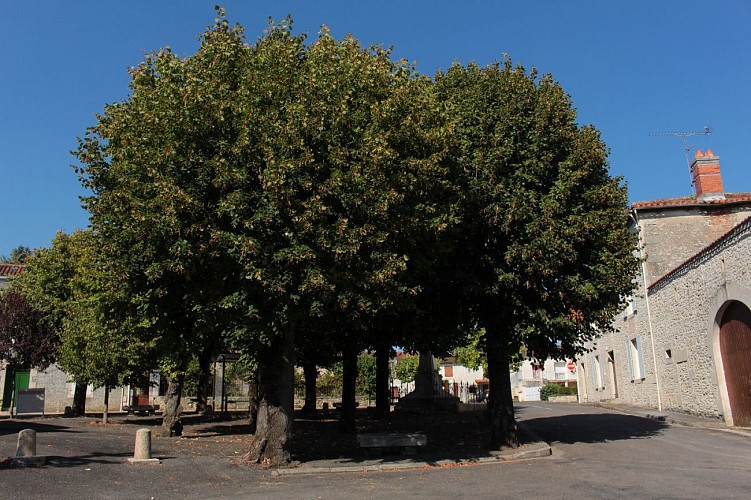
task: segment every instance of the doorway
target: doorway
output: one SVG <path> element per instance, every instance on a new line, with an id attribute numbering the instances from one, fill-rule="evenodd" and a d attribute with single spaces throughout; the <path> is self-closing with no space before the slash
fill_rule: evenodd
<path id="1" fill-rule="evenodd" d="M 618 393 L 617 378 L 614 359 L 614 352 L 610 350 L 607 354 L 609 374 L 610 374 L 611 386 L 611 395 L 613 399 L 618 398 Z"/>
<path id="2" fill-rule="evenodd" d="M 734 425 L 746 427 L 751 426 L 751 312 L 745 304 L 735 301 L 727 307 L 720 324 L 720 349 L 727 387 L 729 402 Z"/>

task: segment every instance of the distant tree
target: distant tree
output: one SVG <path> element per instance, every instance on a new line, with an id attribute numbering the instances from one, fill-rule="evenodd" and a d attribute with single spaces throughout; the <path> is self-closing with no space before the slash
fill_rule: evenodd
<path id="1" fill-rule="evenodd" d="M 105 264 L 99 258 L 96 235 L 89 231 L 77 231 L 70 235 L 61 232 L 56 235 L 50 247 L 37 250 L 27 263 L 25 271 L 12 285 L 26 296 L 42 314 L 59 338 L 57 363 L 76 383 L 73 408 L 74 414 L 85 414 L 86 385 L 109 388 L 118 385 L 143 368 L 143 356 L 150 351 L 132 334 L 139 319 L 134 316 L 117 316 L 112 314 L 118 306 L 109 283 L 116 280 L 108 278 Z M 105 390 L 105 399 L 110 392 Z"/>
<path id="2" fill-rule="evenodd" d="M 357 394 L 368 396 L 368 399 L 372 399 L 375 397 L 376 389 L 376 359 L 374 355 L 367 353 L 361 353 L 358 357 Z"/>
<path id="3" fill-rule="evenodd" d="M 417 372 L 419 361 L 419 355 L 405 355 L 399 358 L 395 366 L 395 377 L 403 383 L 408 383 L 414 381 Z"/>
<path id="4" fill-rule="evenodd" d="M 456 363 L 476 371 L 482 367 L 483 373 L 487 373 L 488 369 L 485 342 L 485 328 L 479 328 L 471 331 L 465 344 L 455 349 L 454 354 Z M 509 371 L 514 372 L 518 370 L 525 358 L 525 348 L 522 346 L 517 353 L 511 354 Z"/>
<path id="5" fill-rule="evenodd" d="M 27 260 L 32 254 L 32 250 L 28 247 L 20 245 L 12 250 L 9 256 L 0 256 L 0 263 L 25 264 Z"/>
<path id="6" fill-rule="evenodd" d="M 5 361 L 8 365 L 8 375 L 11 381 L 11 391 L 15 394 L 15 371 L 19 369 L 28 368 L 44 369 L 54 361 L 57 354 L 57 346 L 58 340 L 56 332 L 49 324 L 42 313 L 37 309 L 20 293 L 15 290 L 11 289 L 0 292 L 0 359 Z"/>
<path id="7" fill-rule="evenodd" d="M 15 289 L 8 289 L 0 293 L 0 359 L 4 360 L 15 368 L 32 367 L 40 369 L 44 369 L 54 362 L 56 357 L 58 338 L 55 331 L 46 320 L 43 313 L 32 305 L 27 298 Z"/>
<path id="8" fill-rule="evenodd" d="M 463 219 L 453 261 L 464 277 L 462 281 L 468 309 L 466 324 L 485 328 L 484 342 L 490 383 L 491 448 L 518 445 L 509 377 L 511 357 L 525 345 L 529 357 L 540 360 L 550 357 L 571 357 L 583 351 L 585 343 L 610 327 L 610 321 L 632 289 L 637 262 L 633 252 L 637 236 L 628 232 L 625 221 L 628 214 L 627 191 L 621 180 L 608 174 L 607 149 L 595 127 L 577 125 L 571 99 L 550 76 L 539 77 L 508 60 L 486 67 L 453 65 L 447 72 L 436 75 L 437 90 L 456 116 L 457 158 L 463 173 L 459 180 Z"/>

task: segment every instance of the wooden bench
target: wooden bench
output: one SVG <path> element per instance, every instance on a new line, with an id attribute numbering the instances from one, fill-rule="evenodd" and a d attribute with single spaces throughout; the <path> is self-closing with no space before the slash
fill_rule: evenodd
<path id="1" fill-rule="evenodd" d="M 364 449 L 369 454 L 379 455 L 385 450 L 398 450 L 402 453 L 407 454 L 416 454 L 418 447 L 426 446 L 427 442 L 427 438 L 425 434 L 417 433 L 390 433 L 386 434 L 365 433 L 357 435 L 358 446 Z"/>
<path id="2" fill-rule="evenodd" d="M 157 410 L 161 407 L 158 405 L 132 405 L 130 406 L 124 406 L 123 409 L 127 411 L 128 414 L 136 414 L 140 416 L 150 415 L 154 415 Z"/>
<path id="3" fill-rule="evenodd" d="M 333 405 L 335 409 L 341 409 L 341 408 L 343 404 L 342 402 L 334 402 Z M 359 407 L 360 403 L 361 402 L 357 401 L 355 403 L 355 407 Z"/>

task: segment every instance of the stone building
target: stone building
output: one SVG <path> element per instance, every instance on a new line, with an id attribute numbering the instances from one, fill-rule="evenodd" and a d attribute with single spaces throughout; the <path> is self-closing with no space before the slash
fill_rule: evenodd
<path id="1" fill-rule="evenodd" d="M 751 193 L 724 193 L 718 158 L 710 151 L 697 151 L 691 169 L 695 191 L 693 196 L 636 203 L 632 205 L 630 227 L 640 235 L 639 253 L 643 260 L 635 291 L 624 311 L 614 319 L 614 333 L 607 333 L 588 346 L 592 351 L 577 359 L 580 402 L 610 401 L 662 410 L 678 411 L 724 420 L 730 425 L 751 425 L 751 397 L 747 381 L 751 378 L 751 290 Z"/>

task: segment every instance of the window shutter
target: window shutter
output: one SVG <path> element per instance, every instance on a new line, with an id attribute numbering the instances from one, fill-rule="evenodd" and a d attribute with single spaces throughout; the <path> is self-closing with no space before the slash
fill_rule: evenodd
<path id="1" fill-rule="evenodd" d="M 597 363 L 595 358 L 593 356 L 592 361 L 592 373 L 594 384 L 595 390 L 599 389 L 599 382 L 597 374 L 596 363 Z"/>
<path id="2" fill-rule="evenodd" d="M 597 359 L 599 359 L 600 373 L 600 387 L 604 389 L 605 387 L 605 375 L 602 356 L 601 356 Z"/>
<path id="3" fill-rule="evenodd" d="M 641 342 L 641 337 L 637 335 L 636 339 L 636 347 L 638 355 L 639 370 L 639 374 L 640 378 L 645 379 L 646 377 L 646 366 L 644 362 L 643 353 Z"/>
<path id="4" fill-rule="evenodd" d="M 635 380 L 631 350 L 631 341 L 627 339 L 626 344 L 626 351 L 628 363 L 630 378 L 632 382 Z"/>

